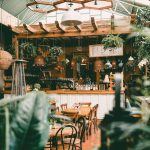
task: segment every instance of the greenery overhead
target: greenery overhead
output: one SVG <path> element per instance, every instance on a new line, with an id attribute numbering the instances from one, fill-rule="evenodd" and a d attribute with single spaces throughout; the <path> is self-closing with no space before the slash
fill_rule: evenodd
<path id="1" fill-rule="evenodd" d="M 114 50 L 112 49 L 120 47 L 123 45 L 123 40 L 120 36 L 119 38 L 119 35 L 115 35 L 109 34 L 111 35 L 108 35 L 104 38 L 102 40 L 102 44 L 104 44 L 104 49 Z"/>
<path id="2" fill-rule="evenodd" d="M 135 23 L 138 28 L 142 28 L 150 25 L 150 6 L 146 7 L 143 8 L 138 10 L 136 16 L 137 16 L 136 19 Z"/>
<path id="3" fill-rule="evenodd" d="M 146 7 L 142 9 L 140 9 L 138 10 L 136 19 L 135 24 L 134 32 L 130 35 L 130 37 L 134 37 L 134 40 L 133 45 L 137 50 L 137 56 L 139 60 L 139 61 L 145 58 L 150 62 L 150 27 L 149 29 L 150 21 L 150 7 Z"/>
<path id="4" fill-rule="evenodd" d="M 20 56 L 21 60 L 23 58 L 32 58 L 36 56 L 37 54 L 37 47 L 33 45 L 35 44 L 28 42 L 23 42 L 25 43 L 21 43 L 19 46 L 20 52 Z"/>

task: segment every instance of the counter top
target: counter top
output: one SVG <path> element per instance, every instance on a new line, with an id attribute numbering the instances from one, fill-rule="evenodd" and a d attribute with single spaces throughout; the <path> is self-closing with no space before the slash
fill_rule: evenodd
<path id="1" fill-rule="evenodd" d="M 102 90 L 63 90 L 65 89 L 59 90 L 55 90 L 43 89 L 40 91 L 44 91 L 48 94 L 114 94 L 115 92 L 116 91 Z M 4 91 L 4 94 L 11 94 L 11 91 Z M 124 94 L 124 91 L 121 91 L 121 94 Z"/>
<path id="2" fill-rule="evenodd" d="M 115 92 L 116 91 L 102 90 L 46 90 L 44 91 L 48 94 L 114 94 Z M 125 93 L 123 92 L 125 91 L 121 91 L 121 94 Z"/>

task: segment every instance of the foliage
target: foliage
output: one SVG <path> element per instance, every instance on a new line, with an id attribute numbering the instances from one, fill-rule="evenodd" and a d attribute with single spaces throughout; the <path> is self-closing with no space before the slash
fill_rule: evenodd
<path id="1" fill-rule="evenodd" d="M 104 38 L 102 40 L 102 44 L 104 44 L 104 49 L 107 49 L 112 50 L 117 47 L 121 47 L 123 44 L 123 40 L 120 36 L 119 38 L 119 35 L 115 35 L 109 34 L 111 35 L 108 35 Z"/>
<path id="2" fill-rule="evenodd" d="M 15 47 L 13 45 L 9 45 L 6 49 L 6 51 L 10 53 L 11 55 L 15 56 Z"/>
<path id="3" fill-rule="evenodd" d="M 106 142 L 107 147 L 108 145 L 108 150 L 112 150 L 112 148 L 110 148 L 110 145 L 112 145 L 115 143 L 119 142 L 124 141 L 125 150 L 149 150 L 150 148 L 150 141 L 149 143 L 150 135 L 150 110 L 148 105 L 145 101 L 145 100 L 141 103 L 143 104 L 140 104 L 142 113 L 142 118 L 135 123 L 124 122 L 122 121 L 114 122 L 108 125 L 106 132 L 107 137 L 110 137 L 111 141 L 110 140 Z M 132 96 L 135 104 L 136 104 L 140 101 L 137 102 L 137 99 L 135 99 L 135 95 L 138 93 L 139 93 L 143 96 L 150 96 L 150 80 L 146 80 L 146 79 L 144 76 L 142 79 L 138 79 L 136 82 L 136 87 L 132 89 Z"/>
<path id="4" fill-rule="evenodd" d="M 62 54 L 63 54 L 63 52 L 62 47 L 54 46 L 49 49 L 50 55 L 52 57 L 56 57 Z"/>
<path id="5" fill-rule="evenodd" d="M 5 99 L 1 100 L 0 107 L 1 105 L 1 109 L 5 108 L 8 105 L 13 104 L 13 106 L 18 106 L 16 107 L 12 107 L 14 112 L 10 120 L 10 128 L 7 137 L 3 136 L 2 139 L 4 139 L 10 142 L 7 142 L 8 146 L 9 144 L 9 149 L 12 150 L 33 150 L 37 149 L 42 150 L 47 142 L 48 138 L 49 129 L 48 118 L 48 103 L 46 94 L 42 92 L 33 92 L 24 96 L 18 97 L 14 99 L 7 99 L 7 102 Z M 1 147 L 2 150 L 3 150 L 6 149 Z M 6 127 L 9 124 L 5 124 Z"/>
<path id="6" fill-rule="evenodd" d="M 144 7 L 146 8 L 139 9 L 137 13 L 136 21 L 135 22 L 135 27 L 133 28 L 134 32 L 130 35 L 130 38 L 134 38 L 134 42 L 133 45 L 137 50 L 137 55 L 139 60 L 141 60 L 145 58 L 150 62 L 150 50 L 149 52 L 150 48 L 150 28 L 145 26 L 150 25 L 150 7 Z"/>
<path id="7" fill-rule="evenodd" d="M 22 43 L 19 45 L 20 53 L 20 58 L 32 58 L 36 56 L 37 54 L 37 47 L 33 45 L 35 44 L 28 42 L 24 42 L 26 43 Z"/>
<path id="8" fill-rule="evenodd" d="M 150 50 L 149 52 L 150 48 L 150 37 L 146 36 L 143 36 L 140 32 L 138 33 L 137 33 L 136 37 L 135 35 L 134 47 L 137 48 L 137 55 L 139 60 L 141 60 L 145 58 L 150 62 Z"/>
<path id="9" fill-rule="evenodd" d="M 148 25 L 150 22 L 150 6 L 146 7 L 145 7 L 141 9 L 140 8 L 137 12 L 137 15 L 135 23 L 138 28 L 143 28 L 143 27 Z"/>

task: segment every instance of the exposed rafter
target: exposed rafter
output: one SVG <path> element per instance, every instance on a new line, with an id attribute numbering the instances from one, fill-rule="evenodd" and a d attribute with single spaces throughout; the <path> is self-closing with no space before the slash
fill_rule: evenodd
<path id="1" fill-rule="evenodd" d="M 65 32 L 60 26 L 59 22 L 57 21 L 55 21 L 55 24 L 58 29 L 63 33 L 65 33 Z"/>
<path id="2" fill-rule="evenodd" d="M 88 31 L 76 32 L 72 33 L 66 32 L 62 34 L 63 33 L 57 33 L 53 34 L 55 33 L 41 34 L 31 34 L 27 36 L 29 37 L 27 38 L 51 38 L 58 37 L 56 38 L 61 37 L 70 37 L 83 36 L 81 37 L 86 36 L 91 36 L 102 35 L 111 34 L 109 33 L 114 34 L 127 34 L 131 33 L 131 28 L 129 27 L 117 27 L 113 30 L 111 30 L 111 28 L 100 29 L 94 32 Z M 26 35 L 20 35 L 22 34 L 16 36 L 18 37 L 16 38 L 20 39 L 25 38 L 27 37 Z"/>
<path id="3" fill-rule="evenodd" d="M 93 27 L 94 31 L 97 31 L 98 29 L 96 24 L 95 21 L 94 17 L 91 17 L 91 23 Z"/>
<path id="4" fill-rule="evenodd" d="M 49 33 L 49 31 L 47 27 L 45 27 L 47 26 L 41 23 L 43 22 L 39 22 L 39 25 L 42 30 L 46 33 Z"/>
<path id="5" fill-rule="evenodd" d="M 74 26 L 78 32 L 81 32 L 81 28 L 80 27 L 76 25 L 77 26 Z"/>
<path id="6" fill-rule="evenodd" d="M 36 32 L 33 28 L 28 25 L 24 24 L 23 25 L 24 29 L 28 31 L 29 33 L 34 34 L 32 33 Z"/>

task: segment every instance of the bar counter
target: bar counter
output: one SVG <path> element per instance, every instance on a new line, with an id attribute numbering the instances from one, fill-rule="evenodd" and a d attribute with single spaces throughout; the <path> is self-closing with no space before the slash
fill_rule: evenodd
<path id="1" fill-rule="evenodd" d="M 115 95 L 115 91 L 103 90 L 65 90 L 63 89 L 57 90 L 41 89 L 41 90 L 46 92 L 48 96 L 48 100 L 54 100 L 56 101 L 56 105 L 60 107 L 61 104 L 66 103 L 68 107 L 71 107 L 75 104 L 73 103 L 86 102 L 91 102 L 93 106 L 97 104 L 99 105 L 98 108 L 98 115 L 97 113 L 98 119 L 103 119 L 105 115 L 106 114 L 111 110 L 112 110 L 114 102 Z M 123 91 L 121 91 L 121 105 L 124 106 L 124 103 L 125 95 Z M 10 91 L 5 91 L 4 97 L 6 98 L 10 98 L 11 96 Z"/>
<path id="2" fill-rule="evenodd" d="M 54 100 L 56 101 L 56 105 L 59 106 L 64 103 L 67 103 L 68 107 L 72 107 L 74 103 L 85 102 L 91 102 L 93 106 L 97 104 L 99 105 L 98 110 L 98 119 L 103 119 L 105 115 L 106 114 L 111 110 L 112 110 L 114 102 L 115 95 L 115 91 L 110 91 L 104 90 L 106 91 L 94 90 L 51 90 L 45 89 L 44 91 L 48 94 L 49 100 Z M 124 106 L 124 100 L 125 98 L 123 90 L 121 93 L 121 106 Z"/>

